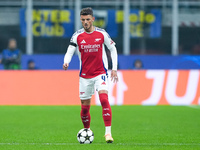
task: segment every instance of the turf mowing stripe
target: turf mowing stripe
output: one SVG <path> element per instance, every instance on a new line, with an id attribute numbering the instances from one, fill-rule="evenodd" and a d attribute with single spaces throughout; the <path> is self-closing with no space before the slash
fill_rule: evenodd
<path id="1" fill-rule="evenodd" d="M 127 145 L 142 146 L 200 146 L 200 143 L 117 143 L 113 145 Z M 81 145 L 78 143 L 0 143 L 0 145 Z M 92 143 L 92 145 L 101 145 L 105 143 L 103 143 Z"/>

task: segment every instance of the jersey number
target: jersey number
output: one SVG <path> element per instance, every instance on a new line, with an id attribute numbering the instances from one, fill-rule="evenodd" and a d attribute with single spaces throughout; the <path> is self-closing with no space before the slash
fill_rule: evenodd
<path id="1" fill-rule="evenodd" d="M 105 83 L 106 77 L 104 76 L 100 76 L 102 77 L 102 80 L 104 80 Z"/>

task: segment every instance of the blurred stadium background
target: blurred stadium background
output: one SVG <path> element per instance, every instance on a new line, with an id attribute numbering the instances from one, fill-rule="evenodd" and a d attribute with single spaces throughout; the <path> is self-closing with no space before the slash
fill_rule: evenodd
<path id="1" fill-rule="evenodd" d="M 0 150 L 17 149 L 85 149 L 101 149 L 105 150 L 130 149 L 139 150 L 143 149 L 182 150 L 200 149 L 200 81 L 200 0 L 0 0 L 0 60 L 2 56 L 2 50 L 8 47 L 8 39 L 13 38 L 17 39 L 18 48 L 22 51 L 21 70 L 4 70 L 0 63 L 0 135 Z M 71 37 L 74 32 L 81 27 L 79 13 L 82 7 L 93 7 L 96 19 L 95 25 L 105 29 L 116 43 L 119 56 L 119 68 L 118 73 L 119 81 L 116 85 L 110 82 L 109 101 L 112 106 L 113 117 L 112 132 L 115 142 L 111 145 L 106 144 L 103 137 L 104 127 L 101 117 L 101 106 L 91 106 L 91 127 L 95 136 L 94 142 L 90 145 L 80 145 L 76 138 L 77 132 L 83 127 L 79 116 L 80 112 L 79 87 L 79 61 L 77 55 L 74 55 L 68 71 L 62 70 L 63 59 Z M 31 60 L 35 62 L 37 70 L 27 70 L 27 63 Z M 96 92 L 92 99 L 92 105 L 100 105 Z M 143 63 L 140 69 L 134 67 L 135 60 L 139 60 Z"/>
<path id="2" fill-rule="evenodd" d="M 102 0 L 104 1 L 96 0 L 23 0 L 0 0 L 0 52 L 7 47 L 9 38 L 17 38 L 18 47 L 23 51 L 22 65 L 22 69 L 27 69 L 27 60 L 33 58 L 41 69 L 61 69 L 62 61 L 61 61 L 68 45 L 71 36 L 75 31 L 81 27 L 79 19 L 79 13 L 81 8 L 91 6 L 95 11 L 96 20 L 95 25 L 106 29 L 106 30 L 117 44 L 118 53 L 120 54 L 119 65 L 119 69 L 133 69 L 133 61 L 136 59 L 142 59 L 144 65 L 144 69 L 175 69 L 177 64 L 176 60 L 179 59 L 181 63 L 189 60 L 190 66 L 186 65 L 177 66 L 177 68 L 188 69 L 196 69 L 200 68 L 200 64 L 199 57 L 179 57 L 185 55 L 200 55 L 200 18 L 199 14 L 200 4 L 200 0 Z M 166 63 L 160 63 L 156 61 L 155 57 L 149 57 L 149 55 L 160 55 Z M 50 65 L 46 66 L 42 60 L 46 60 Z M 78 69 L 78 66 L 73 66 L 72 69 Z M 58 60 L 58 56 L 60 61 L 50 61 L 54 59 Z M 121 60 L 128 62 L 125 65 Z M 122 57 L 125 55 L 132 56 L 130 57 Z M 167 56 L 176 56 L 174 57 L 163 57 L 162 56 Z M 31 18 L 33 18 L 33 24 L 31 24 Z M 26 17 L 24 16 L 27 9 Z M 31 16 L 29 12 L 33 12 Z M 28 31 L 27 36 L 26 35 L 26 31 Z M 138 58 L 134 56 L 139 55 Z M 1 64 L 0 68 L 3 68 Z"/>
<path id="3" fill-rule="evenodd" d="M 68 89 L 74 99 L 78 99 L 78 80 L 73 82 L 66 79 L 78 76 L 79 62 L 78 57 L 74 55 L 71 63 L 69 69 L 74 71 L 64 72 L 62 70 L 63 59 L 71 37 L 74 32 L 81 27 L 79 12 L 84 7 L 93 7 L 96 20 L 94 24 L 99 27 L 104 28 L 110 34 L 111 38 L 115 41 L 119 56 L 119 70 L 120 82 L 116 85 L 112 85 L 111 90 L 112 104 L 172 104 L 176 105 L 200 104 L 200 82 L 199 78 L 200 60 L 200 0 L 0 0 L 0 52 L 8 46 L 8 40 L 14 37 L 17 41 L 18 47 L 23 53 L 21 62 L 23 71 L 27 69 L 27 63 L 30 59 L 35 61 L 36 65 L 40 71 L 36 72 L 16 71 L 1 71 L 3 87 L 1 97 L 1 104 L 34 104 L 33 102 L 28 103 L 26 100 L 32 92 L 39 93 L 33 100 L 37 98 L 37 104 L 48 104 L 48 100 L 52 100 L 51 104 L 68 104 L 65 94 L 61 94 L 62 90 L 56 94 L 52 92 L 61 89 L 65 86 L 62 82 L 68 83 L 74 87 Z M 46 88 L 41 94 L 38 85 L 47 83 L 52 88 L 49 92 Z M 142 63 L 142 70 L 139 71 L 134 68 L 134 62 L 139 59 Z M 25 86 L 33 90 L 28 92 L 26 96 L 20 91 L 24 91 Z M 60 94 L 59 103 L 55 102 L 52 97 Z M 8 98 L 10 88 L 17 92 Z M 31 83 L 27 82 L 30 77 L 32 79 Z M 139 78 L 139 80 L 134 80 L 134 84 L 132 78 Z M 54 71 L 60 72 L 55 76 Z M 41 77 L 37 85 L 38 76 Z M 58 79 L 65 76 L 65 80 Z M 3 70 L 3 65 L 0 65 L 0 69 Z M 11 79 L 11 74 L 16 77 Z M 48 79 L 45 74 L 49 74 Z M 22 84 L 20 86 L 12 84 Z M 52 70 L 45 72 L 43 70 Z M 74 103 L 79 105 L 79 102 Z"/>
<path id="4" fill-rule="evenodd" d="M 68 15 L 73 15 L 69 21 L 67 17 L 63 17 L 64 21 L 68 21 L 70 27 L 73 31 L 68 30 L 69 34 L 61 35 L 44 35 L 37 35 L 34 31 L 33 46 L 33 52 L 28 52 L 35 54 L 61 54 L 65 53 L 71 35 L 76 29 L 80 28 L 80 24 L 76 16 L 80 11 L 81 8 L 91 6 L 95 11 L 96 21 L 95 25 L 105 28 L 110 32 L 112 38 L 116 41 L 119 54 L 173 54 L 172 49 L 172 45 L 174 41 L 172 41 L 173 34 L 173 23 L 178 23 L 179 30 L 178 50 L 175 54 L 187 54 L 191 55 L 200 54 L 199 36 L 200 16 L 199 18 L 200 0 L 125 0 L 73 0 L 32 0 L 32 7 L 33 11 L 46 9 L 51 11 L 56 10 L 60 11 L 63 10 L 71 10 Z M 0 0 L 0 27 L 1 39 L 0 48 L 1 50 L 7 47 L 7 42 L 10 37 L 15 37 L 18 42 L 18 47 L 21 48 L 25 55 L 28 51 L 26 48 L 26 39 L 22 30 L 24 21 L 19 19 L 25 15 L 19 12 L 23 9 L 27 8 L 28 0 Z M 126 41 L 130 40 L 130 46 L 128 50 L 124 50 L 124 36 L 127 31 L 124 27 L 128 21 L 126 13 L 127 9 L 131 10 L 130 19 L 130 29 L 131 35 L 130 39 L 126 39 Z M 59 25 L 63 26 L 61 19 L 59 23 L 60 14 L 56 12 L 52 14 L 48 14 L 48 20 L 40 20 L 44 17 L 34 12 L 33 19 L 34 17 L 34 22 L 33 27 L 37 23 L 45 23 L 45 21 L 54 24 L 56 21 L 50 20 L 52 15 L 58 15 L 57 17 Z M 172 7 L 175 1 L 178 3 L 178 16 L 176 19 L 173 15 L 174 8 L 176 12 L 176 7 Z M 110 31 L 110 23 L 114 27 L 111 29 L 117 31 Z M 112 12 L 108 11 L 113 10 L 116 16 L 112 16 Z M 157 25 L 149 25 L 154 23 Z M 125 16 L 123 18 L 123 11 Z M 111 33 L 112 32 L 118 32 L 116 33 Z"/>

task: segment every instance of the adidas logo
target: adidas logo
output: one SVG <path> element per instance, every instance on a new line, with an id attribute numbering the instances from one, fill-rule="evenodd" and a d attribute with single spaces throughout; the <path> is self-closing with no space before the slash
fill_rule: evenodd
<path id="1" fill-rule="evenodd" d="M 104 82 L 100 85 L 106 85 L 106 83 Z"/>
<path id="2" fill-rule="evenodd" d="M 85 40 L 82 40 L 81 44 L 86 43 Z"/>

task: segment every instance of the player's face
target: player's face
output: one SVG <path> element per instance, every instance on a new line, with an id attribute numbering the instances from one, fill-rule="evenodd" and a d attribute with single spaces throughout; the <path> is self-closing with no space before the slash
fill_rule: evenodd
<path id="1" fill-rule="evenodd" d="M 82 25 L 86 32 L 92 32 L 93 28 L 94 17 L 90 15 L 81 15 L 81 19 L 80 17 L 82 24 Z"/>
<path id="2" fill-rule="evenodd" d="M 12 50 L 16 49 L 17 44 L 15 40 L 10 40 L 9 42 L 9 46 L 8 47 Z"/>

